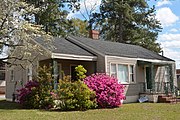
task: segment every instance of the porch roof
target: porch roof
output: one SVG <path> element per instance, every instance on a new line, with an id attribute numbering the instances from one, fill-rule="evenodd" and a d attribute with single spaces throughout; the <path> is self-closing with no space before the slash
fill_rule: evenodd
<path id="1" fill-rule="evenodd" d="M 95 55 L 81 47 L 82 46 L 78 46 L 74 44 L 63 38 L 54 37 L 54 39 L 48 44 L 45 42 L 44 41 L 42 37 L 38 38 L 37 37 L 36 42 L 37 42 L 43 47 L 48 50 L 52 53 L 51 57 L 54 58 L 64 59 L 81 60 L 89 60 L 94 61 L 98 58 Z M 51 44 L 53 45 L 50 45 Z"/>
<path id="2" fill-rule="evenodd" d="M 171 64 L 175 62 L 173 61 L 167 61 L 161 60 L 147 59 L 138 59 L 137 61 L 138 65 L 163 65 L 161 66 Z"/>

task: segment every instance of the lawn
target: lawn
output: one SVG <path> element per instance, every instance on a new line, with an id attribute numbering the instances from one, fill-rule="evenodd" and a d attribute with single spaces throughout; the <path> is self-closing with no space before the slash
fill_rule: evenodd
<path id="1" fill-rule="evenodd" d="M 15 103 L 7 102 L 4 100 L 0 100 L 0 120 L 180 120 L 180 104 L 169 104 L 163 103 L 165 104 L 159 103 L 142 103 L 124 104 L 122 107 L 113 109 L 99 109 L 84 111 L 80 111 L 62 112 L 52 111 L 36 110 L 32 110 L 22 109 L 19 105 Z"/>

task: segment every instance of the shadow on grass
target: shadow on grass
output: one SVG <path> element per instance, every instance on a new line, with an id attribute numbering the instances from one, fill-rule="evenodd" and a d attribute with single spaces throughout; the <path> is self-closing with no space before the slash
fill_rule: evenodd
<path id="1" fill-rule="evenodd" d="M 17 103 L 4 100 L 0 100 L 0 109 L 22 109 L 22 107 Z"/>

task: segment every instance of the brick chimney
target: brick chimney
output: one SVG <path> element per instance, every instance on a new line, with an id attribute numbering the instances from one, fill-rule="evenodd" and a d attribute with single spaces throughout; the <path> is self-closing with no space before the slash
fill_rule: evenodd
<path id="1" fill-rule="evenodd" d="M 90 30 L 89 35 L 90 38 L 97 40 L 99 39 L 99 31 L 95 30 Z"/>

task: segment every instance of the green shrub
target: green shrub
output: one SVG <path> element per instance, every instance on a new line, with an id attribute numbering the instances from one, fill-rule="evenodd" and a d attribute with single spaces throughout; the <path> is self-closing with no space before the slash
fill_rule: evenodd
<path id="1" fill-rule="evenodd" d="M 45 66 L 41 68 L 39 68 L 39 71 L 37 80 L 29 81 L 24 85 L 24 87 L 18 90 L 19 94 L 18 95 L 18 100 L 21 105 L 25 108 L 33 108 L 40 109 L 38 108 L 47 109 L 53 107 L 54 104 L 52 94 L 51 96 L 52 86 L 52 77 L 50 73 L 50 69 L 46 69 L 48 68 Z"/>
<path id="2" fill-rule="evenodd" d="M 85 72 L 86 74 L 87 70 L 81 65 L 78 65 L 75 69 L 77 77 L 77 80 L 83 80 L 85 78 L 86 78 Z"/>
<path id="3" fill-rule="evenodd" d="M 49 108 L 53 107 L 53 99 L 51 93 L 53 90 L 53 80 L 51 72 L 51 68 L 47 68 L 45 65 L 44 67 L 40 67 L 38 73 L 38 77 L 37 79 L 39 83 L 39 88 L 37 88 L 39 99 L 39 108 Z"/>
<path id="4" fill-rule="evenodd" d="M 60 100 L 57 102 L 56 100 L 56 107 L 62 110 L 84 110 L 97 107 L 96 106 L 95 93 L 96 92 L 91 91 L 83 82 L 79 80 L 74 82 L 70 82 L 68 77 L 65 77 L 64 80 L 60 80 L 57 92 L 57 100 Z"/>

